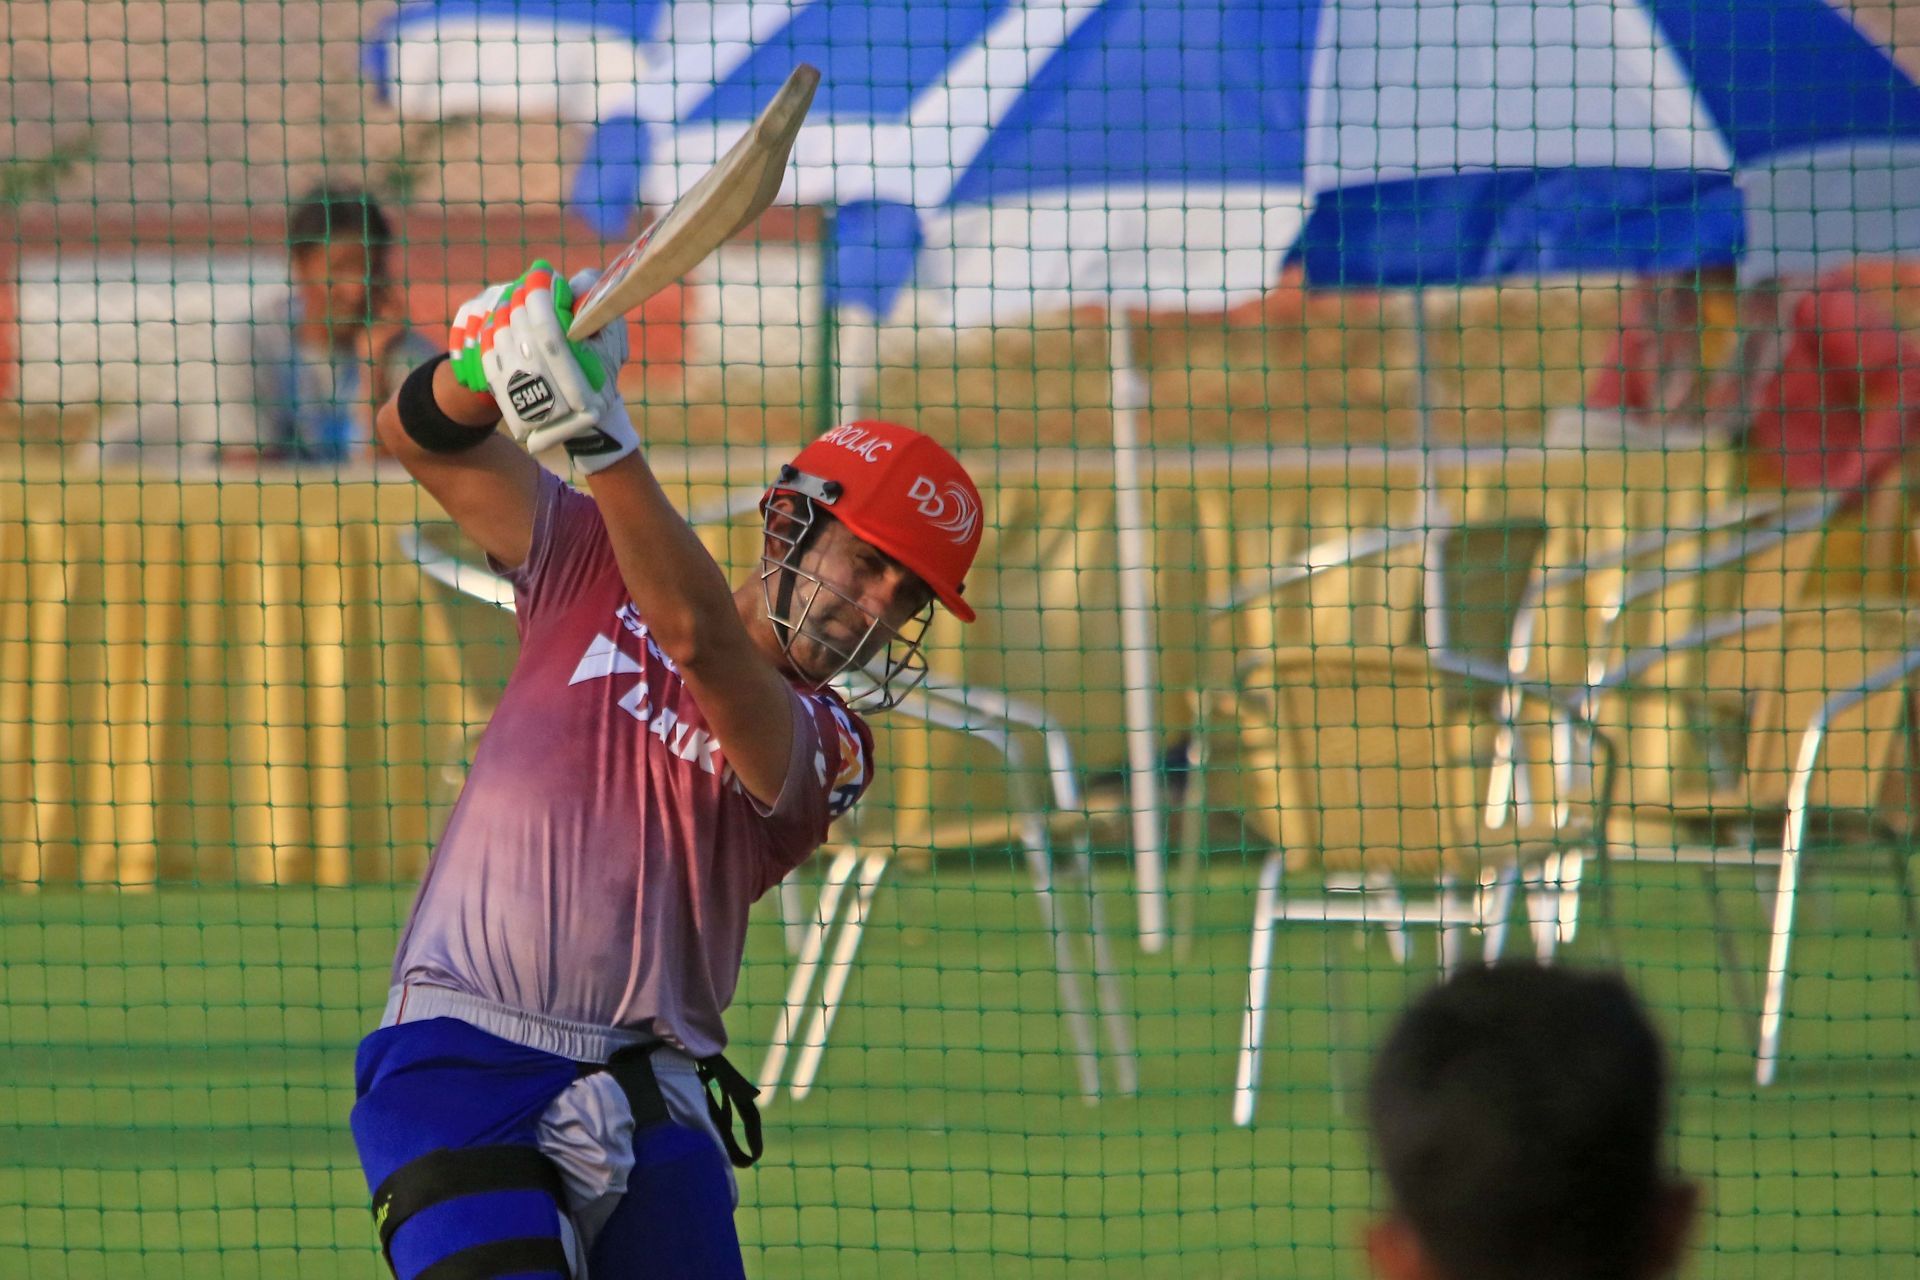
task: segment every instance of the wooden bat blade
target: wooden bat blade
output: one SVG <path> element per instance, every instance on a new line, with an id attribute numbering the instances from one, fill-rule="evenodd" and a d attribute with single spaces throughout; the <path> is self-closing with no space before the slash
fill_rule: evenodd
<path id="1" fill-rule="evenodd" d="M 639 235 L 605 270 L 597 282 L 577 302 L 568 337 L 577 341 L 592 335 L 683 277 L 768 209 L 782 184 L 794 141 L 809 110 L 820 76 L 816 67 L 801 63 L 741 138 L 660 218 Z"/>

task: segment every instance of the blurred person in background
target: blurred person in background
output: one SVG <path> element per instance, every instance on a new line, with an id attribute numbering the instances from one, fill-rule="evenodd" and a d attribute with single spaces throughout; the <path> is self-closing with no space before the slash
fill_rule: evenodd
<path id="1" fill-rule="evenodd" d="M 373 452 L 373 414 L 411 369 L 441 349 L 407 324 L 391 272 L 396 250 L 391 225 L 377 203 L 352 189 L 318 189 L 288 209 L 287 285 L 279 286 L 236 248 L 216 249 L 204 263 L 189 254 L 168 264 L 174 273 L 162 292 L 136 300 L 132 292 L 111 312 L 103 304 L 104 282 L 76 278 L 72 308 L 56 299 L 40 322 L 62 344 L 61 327 L 132 330 L 112 363 L 117 381 L 109 391 L 102 356 L 67 357 L 92 362 L 103 381 L 95 388 L 104 411 L 97 438 L 76 444 L 67 459 L 76 468 L 139 465 L 198 469 L 219 463 L 288 462 L 341 463 Z M 65 395 L 65 376 L 55 374 L 56 395 Z"/>
<path id="2" fill-rule="evenodd" d="M 1714 267 L 1623 285 L 1619 334 L 1592 377 L 1585 400 L 1588 408 L 1617 411 L 1640 424 L 1698 426 L 1705 408 L 1707 383 L 1732 359 L 1738 342 L 1737 284 L 1733 267 Z"/>
<path id="3" fill-rule="evenodd" d="M 1729 438 L 1743 442 L 1749 489 L 1760 492 L 1820 491 L 1841 505 L 1823 548 L 1816 590 L 1831 598 L 1903 599 L 1911 591 L 1915 562 L 1915 493 L 1920 487 L 1914 444 L 1920 440 L 1920 343 L 1914 339 L 1920 318 L 1920 264 L 1891 259 L 1864 259 L 1816 274 L 1782 277 L 1749 285 L 1740 296 L 1740 352 L 1707 389 L 1707 415 Z"/>
<path id="4" fill-rule="evenodd" d="M 1912 293 L 1912 266 L 1889 262 L 1861 262 L 1809 277 L 1780 278 L 1755 285 L 1743 294 L 1741 312 L 1743 348 L 1738 367 L 1709 390 L 1709 408 L 1727 418 L 1744 437 L 1756 484 L 1862 496 L 1897 472 L 1920 428 L 1920 348 L 1908 334 L 1899 299 L 1902 292 Z"/>
<path id="5" fill-rule="evenodd" d="M 322 188 L 290 208 L 288 220 L 289 291 L 257 312 L 221 357 L 218 369 L 221 459 L 337 463 L 371 452 L 373 414 L 414 367 L 438 353 L 440 347 L 406 323 L 392 279 L 394 240 L 390 222 L 377 203 L 359 190 Z"/>
<path id="6" fill-rule="evenodd" d="M 1366 1098 L 1368 1129 L 1390 1201 L 1364 1241 L 1375 1273 L 1386 1280 L 1652 1280 L 1677 1273 L 1696 1208 L 1697 1188 L 1675 1174 L 1665 1150 L 1670 1087 L 1665 1050 L 1640 1001 L 1619 976 L 1523 964 L 1469 969 L 1416 999 L 1391 1028 L 1373 1063 Z"/>

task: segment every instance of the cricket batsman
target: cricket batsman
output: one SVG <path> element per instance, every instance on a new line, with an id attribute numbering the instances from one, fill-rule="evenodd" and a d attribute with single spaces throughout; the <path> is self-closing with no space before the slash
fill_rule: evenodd
<path id="1" fill-rule="evenodd" d="M 734 588 L 658 485 L 615 384 L 627 348 L 623 322 L 576 344 L 566 338 L 574 296 L 589 285 L 537 262 L 515 282 L 487 289 L 458 309 L 450 354 L 420 365 L 377 414 L 380 439 L 513 584 L 521 651 L 401 936 L 385 1016 L 358 1051 L 352 1124 L 386 1258 L 398 1280 L 558 1280 L 743 1276 L 731 1167 L 750 1165 L 761 1147 L 752 1088 L 722 1057 L 751 904 L 808 858 L 873 777 L 872 739 L 860 713 L 894 706 L 926 673 L 919 646 L 936 600 L 965 621 L 974 617 L 961 592 L 982 535 L 980 494 L 960 463 L 928 437 L 889 422 L 843 425 L 803 449 L 766 490 L 761 568 Z M 577 493 L 531 455 L 563 445 L 589 490 Z"/>

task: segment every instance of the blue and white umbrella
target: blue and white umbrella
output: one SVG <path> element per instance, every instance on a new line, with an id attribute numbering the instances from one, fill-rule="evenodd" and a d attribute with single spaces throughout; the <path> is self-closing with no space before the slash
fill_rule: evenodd
<path id="1" fill-rule="evenodd" d="M 1523 275 L 1664 271 L 1738 262 L 1752 278 L 1810 269 L 1858 255 L 1920 252 L 1920 91 L 1886 54 L 1826 0 L 1330 0 L 1321 20 L 1310 84 L 1307 184 L 1316 205 L 1295 252 L 1311 281 L 1415 287 Z"/>
<path id="2" fill-rule="evenodd" d="M 624 230 L 640 205 L 667 206 L 735 140 L 797 62 L 815 63 L 824 75 L 782 198 L 838 210 L 833 268 L 839 301 L 884 311 L 910 281 L 946 296 L 962 323 L 1094 300 L 1221 308 L 1259 295 L 1271 282 L 1303 219 L 1304 101 L 1299 91 L 1310 59 L 1315 6 L 1240 0 L 784 0 L 721 4 L 708 0 L 409 0 L 367 41 L 367 73 L 409 118 L 476 113 L 594 122 L 597 128 L 571 185 L 571 209 L 606 235 Z"/>
<path id="3" fill-rule="evenodd" d="M 837 209 L 827 275 L 834 301 L 884 315 L 910 283 L 962 323 L 1086 301 L 1213 308 L 1261 293 L 1290 254 L 1316 282 L 1421 286 L 1527 273 L 1664 271 L 1739 260 L 1760 275 L 1851 254 L 1920 252 L 1920 90 L 1827 0 L 742 0 L 407 0 L 368 44 L 367 68 L 409 116 L 486 112 L 592 122 L 597 132 L 573 185 L 573 209 L 605 232 L 623 227 L 639 204 L 669 205 L 736 137 L 799 60 L 825 73 L 784 196 Z M 1137 848 L 1154 845 L 1152 693 L 1135 425 L 1139 387 L 1121 372 L 1114 391 Z"/>
<path id="4" fill-rule="evenodd" d="M 943 300 L 959 322 L 1016 318 L 1039 310 L 1088 302 L 1223 307 L 1257 296 L 1270 285 L 1304 217 L 1305 102 L 1298 91 L 1310 59 L 1313 7 L 1246 0 L 1057 0 L 1028 4 L 911 0 L 904 43 L 869 58 L 866 79 L 916 90 L 860 103 L 815 105 L 818 136 L 828 157 L 870 156 L 871 179 L 833 166 L 833 185 L 811 183 L 809 138 L 801 138 L 799 187 L 838 209 L 829 279 L 838 300 L 883 315 L 909 280 Z M 835 57 L 875 47 L 870 33 L 879 6 L 867 0 L 819 0 L 718 87 L 705 115 L 738 128 L 753 116 L 796 61 L 815 61 L 833 83 Z"/>
<path id="5" fill-rule="evenodd" d="M 362 47 L 362 68 L 369 82 L 408 119 L 449 120 L 473 116 L 586 123 L 625 118 L 640 110 L 669 111 L 675 72 L 661 44 L 671 0 L 405 0 L 367 36 Z"/>
<path id="6" fill-rule="evenodd" d="M 1204 306 L 1234 301 L 1264 284 L 1289 248 L 1317 281 L 1426 285 L 1515 274 L 1663 270 L 1738 260 L 1760 276 L 1862 253 L 1920 252 L 1920 90 L 1828 0 L 763 0 L 406 0 L 366 43 L 367 72 L 409 118 L 485 113 L 592 123 L 597 131 L 572 188 L 574 208 L 604 232 L 623 227 L 639 204 L 667 205 L 727 146 L 798 60 L 826 72 L 785 198 L 842 209 L 834 276 L 845 300 L 883 310 L 907 281 L 949 291 L 958 319 L 1111 296 Z"/>

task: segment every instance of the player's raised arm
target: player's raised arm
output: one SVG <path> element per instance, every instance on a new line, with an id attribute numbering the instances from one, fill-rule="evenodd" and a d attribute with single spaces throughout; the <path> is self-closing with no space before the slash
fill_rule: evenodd
<path id="1" fill-rule="evenodd" d="M 764 806 L 772 808 L 785 790 L 792 762 L 795 702 L 787 680 L 754 643 L 725 578 L 690 527 L 671 506 L 641 454 L 636 451 L 588 477 L 629 591 L 660 645 L 676 663 L 743 785 Z"/>
<path id="2" fill-rule="evenodd" d="M 723 572 L 681 514 L 671 504 L 639 452 L 637 433 L 617 390 L 617 372 L 626 355 L 626 325 L 614 325 L 577 344 L 565 338 L 575 291 L 589 283 L 584 275 L 570 283 L 545 262 L 540 262 L 502 291 L 495 310 L 476 329 L 475 348 L 509 432 L 532 452 L 562 445 L 588 478 L 629 594 L 652 639 L 678 668 L 744 788 L 766 807 L 777 803 L 790 772 L 794 729 L 793 695 L 782 671 L 755 644 Z"/>
<path id="3" fill-rule="evenodd" d="M 375 428 L 379 439 L 435 499 L 464 532 L 501 565 L 516 566 L 524 562 L 530 551 L 538 491 L 539 464 L 510 440 L 494 432 L 502 414 L 470 354 L 466 384 L 457 376 L 455 358 L 437 357 L 416 368 L 376 413 Z M 499 301 L 499 289 L 489 289 L 462 306 L 452 329 L 458 346 Z"/>

